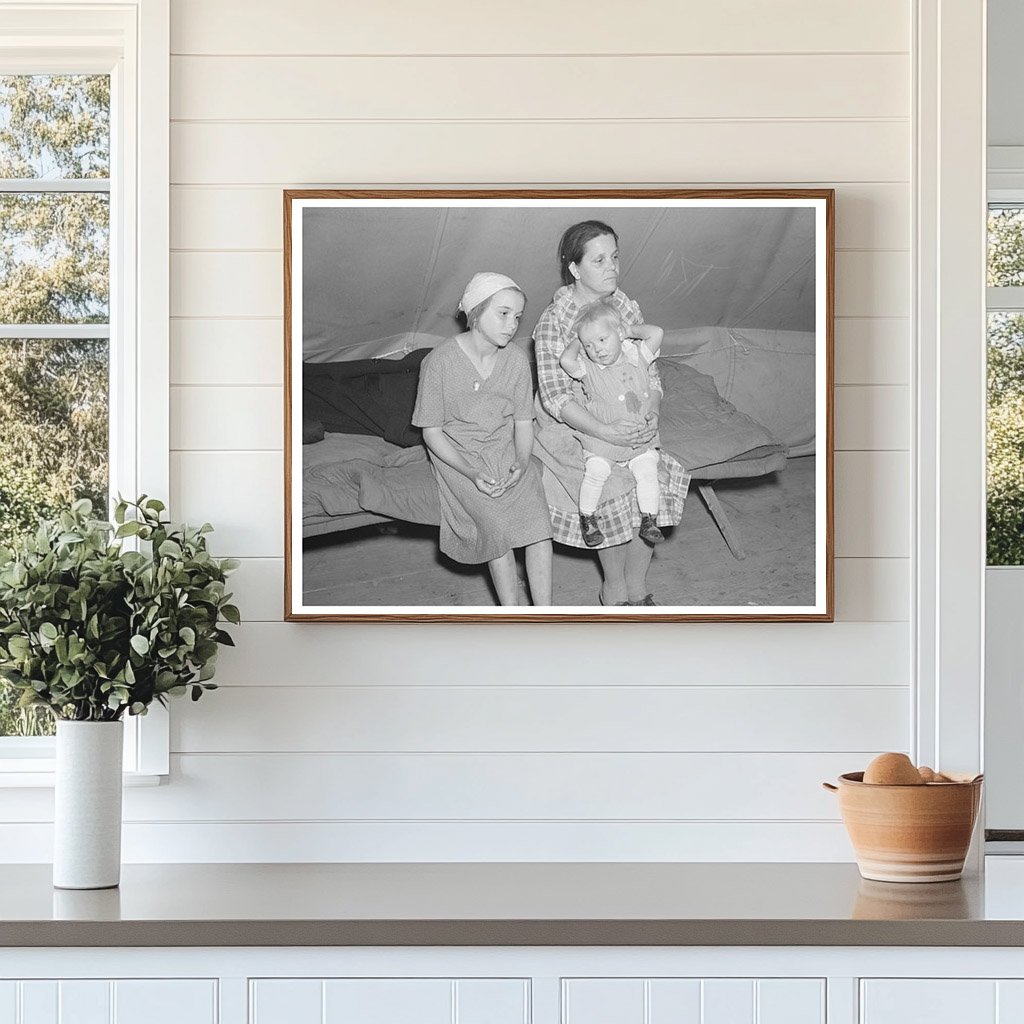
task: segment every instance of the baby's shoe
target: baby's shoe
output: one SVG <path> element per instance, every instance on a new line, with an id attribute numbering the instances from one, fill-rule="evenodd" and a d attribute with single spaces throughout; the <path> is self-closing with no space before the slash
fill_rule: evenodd
<path id="1" fill-rule="evenodd" d="M 589 547 L 595 547 L 603 543 L 605 539 L 604 535 L 597 525 L 597 518 L 596 514 L 589 514 L 580 512 L 579 516 L 580 526 L 584 542 Z"/>
<path id="2" fill-rule="evenodd" d="M 665 539 L 664 535 L 656 523 L 655 515 L 651 514 L 642 514 L 639 531 L 640 538 L 652 545 L 660 543 Z"/>

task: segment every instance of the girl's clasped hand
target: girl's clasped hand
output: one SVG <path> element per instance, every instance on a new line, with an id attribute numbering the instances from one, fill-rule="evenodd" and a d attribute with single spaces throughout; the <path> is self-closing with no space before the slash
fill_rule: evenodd
<path id="1" fill-rule="evenodd" d="M 482 472 L 474 475 L 473 479 L 476 486 L 481 492 L 493 498 L 499 497 L 515 485 L 523 475 L 523 466 L 517 461 L 512 464 L 506 477 L 500 481 L 489 478 Z"/>

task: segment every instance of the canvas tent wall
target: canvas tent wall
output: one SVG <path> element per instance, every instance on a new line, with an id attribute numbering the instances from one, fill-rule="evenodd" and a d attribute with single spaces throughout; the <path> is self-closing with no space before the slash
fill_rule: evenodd
<path id="1" fill-rule="evenodd" d="M 660 206 L 492 206 L 483 201 L 478 206 L 398 205 L 318 207 L 302 210 L 302 359 L 313 362 L 401 355 L 457 332 L 456 308 L 467 280 L 479 270 L 496 270 L 515 278 L 528 297 L 518 342 L 528 348 L 534 324 L 561 283 L 557 258 L 558 241 L 566 227 L 586 218 L 604 221 L 618 232 L 621 254 L 620 287 L 640 304 L 646 320 L 666 328 L 665 355 L 683 357 L 714 377 L 724 397 L 768 426 L 796 454 L 813 451 L 815 367 L 815 216 L 812 208 L 758 206 L 685 208 Z"/>

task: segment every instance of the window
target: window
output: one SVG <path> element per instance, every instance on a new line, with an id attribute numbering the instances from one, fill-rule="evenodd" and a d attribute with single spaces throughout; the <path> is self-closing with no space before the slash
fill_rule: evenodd
<path id="1" fill-rule="evenodd" d="M 990 566 L 1024 566 L 1024 203 L 990 205 L 988 218 L 987 305 L 988 366 L 987 375 L 988 424 L 987 481 L 987 561 Z"/>
<path id="2" fill-rule="evenodd" d="M 5 226 L 0 248 L 0 496 L 0 543 L 12 542 L 41 516 L 49 517 L 77 498 L 89 497 L 100 516 L 108 509 L 109 302 L 110 142 L 110 75 L 46 75 L 0 75 L 0 222 Z M 39 710 L 18 710 L 13 690 L 0 684 L 0 736 L 52 736 L 53 717 Z"/>
<path id="3" fill-rule="evenodd" d="M 0 473 L 0 537 L 74 494 L 87 496 L 104 512 L 112 494 L 168 496 L 168 90 L 169 64 L 168 0 L 126 0 L 115 4 L 68 0 L 61 5 L 0 1 L 0 221 L 4 226 L 0 255 Z M 0 784 L 47 784 L 52 770 L 53 745 L 48 721 L 11 718 L 9 695 L 0 690 Z M 155 706 L 146 717 L 126 719 L 125 771 L 153 775 L 168 771 L 167 714 Z"/>

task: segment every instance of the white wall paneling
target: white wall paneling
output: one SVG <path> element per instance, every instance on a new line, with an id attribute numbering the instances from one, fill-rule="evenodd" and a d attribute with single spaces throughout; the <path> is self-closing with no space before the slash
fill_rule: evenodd
<path id="1" fill-rule="evenodd" d="M 207 862 L 223 863 L 314 862 L 492 861 L 573 862 L 593 860 L 598 850 L 602 860 L 703 862 L 712 861 L 739 863 L 766 860 L 805 862 L 849 862 L 853 855 L 845 829 L 837 817 L 832 820 L 802 820 L 796 829 L 791 821 L 654 821 L 612 819 L 595 821 L 501 820 L 486 818 L 470 821 L 424 821 L 401 819 L 382 821 L 160 821 L 129 823 L 124 828 L 123 850 L 126 861 L 136 863 Z M 52 856 L 52 827 L 45 823 L 18 828 L 19 846 L 0 846 L 0 862 L 48 861 Z M 0 838 L 9 832 L 0 826 Z"/>
<path id="2" fill-rule="evenodd" d="M 477 820 L 728 821 L 834 820 L 839 816 L 834 796 L 822 790 L 820 783 L 868 762 L 877 750 L 856 753 L 550 753 L 382 753 L 190 754 L 172 755 L 171 768 L 176 784 L 147 790 L 127 789 L 124 795 L 124 821 L 212 821 L 435 820 L 464 822 Z"/>
<path id="3" fill-rule="evenodd" d="M 170 392 L 171 410 L 171 448 L 177 450 L 226 450 L 282 451 L 284 446 L 283 413 L 283 395 L 280 386 L 236 386 L 200 385 L 188 387 L 172 387 Z"/>
<path id="4" fill-rule="evenodd" d="M 836 315 L 842 317 L 882 316 L 887 317 L 903 317 L 908 315 L 910 308 L 910 265 L 909 254 L 903 250 L 881 251 L 848 250 L 836 252 Z"/>
<path id="5" fill-rule="evenodd" d="M 788 821 L 590 821 L 407 821 L 300 821 L 132 822 L 124 826 L 122 851 L 126 862 L 152 864 L 183 862 L 239 863 L 448 861 L 462 863 L 516 859 L 533 862 L 580 862 L 594 859 L 594 850 L 601 850 L 603 860 L 704 862 L 715 861 L 738 863 L 764 860 L 768 850 L 774 860 L 801 862 L 849 862 L 853 854 L 842 822 L 836 820 L 804 821 L 798 830 Z M 47 862 L 52 859 L 52 826 L 45 805 L 31 809 L 42 819 L 0 825 L 0 863 Z"/>
<path id="6" fill-rule="evenodd" d="M 229 590 L 234 596 L 236 604 L 240 609 L 243 622 L 280 622 L 283 616 L 284 558 L 245 558 L 240 560 L 240 566 L 229 578 Z"/>
<path id="7" fill-rule="evenodd" d="M 913 0 L 788 0 L 772 5 L 733 0 L 699 8 L 658 0 L 629 11 L 572 0 L 555 17 L 537 0 L 519 6 L 497 33 L 470 0 L 449 0 L 443 14 L 406 0 L 385 7 L 337 5 L 324 0 L 176 0 L 171 6 L 171 498 L 176 515 L 214 523 L 213 550 L 245 560 L 233 583 L 245 621 L 218 663 L 222 690 L 172 714 L 175 751 L 169 785 L 126 793 L 125 857 L 130 860 L 671 859 L 851 859 L 848 841 L 821 780 L 861 767 L 879 748 L 910 749 L 911 541 L 912 264 Z M 837 188 L 836 623 L 524 626 L 282 624 L 283 462 L 282 188 L 361 184 L 676 184 Z M 0 858 L 48 858 L 52 794 L 8 791 L 0 824 Z M 689 989 L 654 986 L 650 1006 L 657 1010 Z"/>
<path id="8" fill-rule="evenodd" d="M 173 719 L 171 750 L 177 752 L 381 752 L 538 752 L 665 751 L 699 753 L 758 751 L 780 753 L 795 750 L 840 751 L 898 749 L 908 732 L 907 704 L 902 686 L 864 686 L 856 687 L 698 686 L 671 680 L 655 686 L 561 686 L 548 682 L 510 687 L 444 686 L 358 686 L 339 680 L 329 685 L 289 687 L 289 701 L 300 707 L 316 708 L 315 716 L 282 716 L 276 713 L 282 696 L 276 688 L 226 685 L 200 704 L 183 705 Z"/>
<path id="9" fill-rule="evenodd" d="M 627 686 L 649 682 L 629 671 L 631 652 L 616 631 L 600 624 L 581 624 L 572 630 L 570 643 L 559 629 L 529 631 L 532 653 L 544 672 L 524 668 L 515 658 L 494 658 L 494 652 L 505 641 L 506 625 L 480 625 L 468 633 L 457 625 L 433 626 L 417 631 L 415 665 L 402 645 L 410 634 L 407 625 L 384 625 L 372 630 L 358 630 L 342 644 L 331 624 L 250 623 L 242 633 L 245 643 L 220 652 L 218 674 L 223 680 L 280 688 L 292 682 L 384 684 L 498 686 L 558 682 L 562 685 L 592 685 L 595 681 Z M 909 627 L 899 622 L 869 623 L 849 622 L 822 629 L 814 624 L 774 624 L 770 629 L 754 624 L 694 624 L 668 632 L 671 640 L 687 649 L 667 652 L 661 663 L 666 671 L 686 673 L 683 683 L 698 681 L 704 685 L 864 685 L 905 686 L 909 665 Z M 666 635 L 661 625 L 631 625 L 637 642 L 657 645 Z M 585 645 L 600 674 L 578 672 L 578 645 Z M 301 650 L 301 679 L 295 675 L 296 650 Z"/>
<path id="10" fill-rule="evenodd" d="M 267 319 L 247 318 L 210 320 L 197 319 L 171 320 L 171 385 L 250 386 L 283 385 L 283 324 L 280 318 Z"/>
<path id="11" fill-rule="evenodd" d="M 910 529 L 906 514 L 910 498 L 910 468 L 908 454 L 901 452 L 878 452 L 846 451 L 835 454 L 835 552 L 838 557 L 907 557 L 910 553 Z"/>
<path id="12" fill-rule="evenodd" d="M 642 180 L 653 182 L 718 181 L 725 184 L 745 184 L 753 178 L 784 183 L 804 180 L 906 182 L 909 170 L 906 123 L 889 121 L 761 121 L 636 121 L 578 120 L 557 122 L 406 122 L 400 126 L 370 122 L 284 122 L 273 125 L 274 145 L 267 144 L 267 124 L 180 122 L 172 124 L 171 181 L 176 184 L 264 184 L 280 182 L 370 181 L 420 183 L 445 182 L 467 184 L 508 180 L 510 168 L 509 153 L 521 153 L 524 182 L 636 181 L 638 176 L 637 152 L 644 152 Z"/>
<path id="13" fill-rule="evenodd" d="M 891 385 L 908 384 L 910 380 L 911 341 L 909 320 L 901 318 L 837 318 L 835 325 L 835 375 L 837 385 L 862 384 Z"/>
<path id="14" fill-rule="evenodd" d="M 282 260 L 280 253 L 247 252 L 213 253 L 203 252 L 171 253 L 171 315 L 197 317 L 246 316 L 281 318 L 283 313 Z"/>
<path id="15" fill-rule="evenodd" d="M 909 559 L 887 558 L 837 558 L 835 564 L 836 586 L 836 621 L 904 621 L 907 617 L 911 579 L 911 567 Z"/>
<path id="16" fill-rule="evenodd" d="M 282 451 L 262 452 L 241 451 L 195 452 L 171 452 L 171 499 L 175 514 L 184 520 L 195 523 L 210 521 L 217 528 L 210 538 L 210 548 L 218 555 L 252 556 L 256 557 L 281 556 L 283 552 L 283 455 Z"/>
<path id="17" fill-rule="evenodd" d="M 901 386 L 864 386 L 839 385 L 834 392 L 835 446 L 837 451 L 908 450 L 910 441 L 909 388 Z"/>
<path id="18" fill-rule="evenodd" d="M 623 55 L 547 57 L 461 54 L 440 57 L 184 56 L 172 60 L 172 119 L 186 121 L 430 120 L 440 117 L 462 120 L 547 120 L 588 116 L 591 109 L 578 84 L 584 81 L 615 81 L 602 103 L 602 116 L 615 119 L 791 117 L 829 119 L 871 116 L 906 119 L 909 102 L 909 70 L 904 54 L 798 55 L 650 55 L 640 60 Z M 510 115 L 508 89 L 516 89 L 515 113 Z M 409 92 L 409 79 L 419 82 L 419 89 Z"/>
<path id="19" fill-rule="evenodd" d="M 492 23 L 478 18 L 479 9 L 472 0 L 449 0 L 443 18 L 413 0 L 401 0 L 357 17 L 327 0 L 302 0 L 283 10 L 272 0 L 260 0 L 250 5 L 251 17 L 240 21 L 235 0 L 178 0 L 171 45 L 173 53 L 254 54 L 427 54 L 431 53 L 524 54 L 652 53 L 889 52 L 907 53 L 910 45 L 910 8 L 893 6 L 889 0 L 838 0 L 824 10 L 816 0 L 787 0 L 785 18 L 774 8 L 742 0 L 726 0 L 712 8 L 689 8 L 683 18 L 673 0 L 655 0 L 642 6 L 610 31 L 586 0 L 571 0 L 555 20 L 542 0 L 530 0 L 517 8 L 517 16 L 497 34 Z"/>

